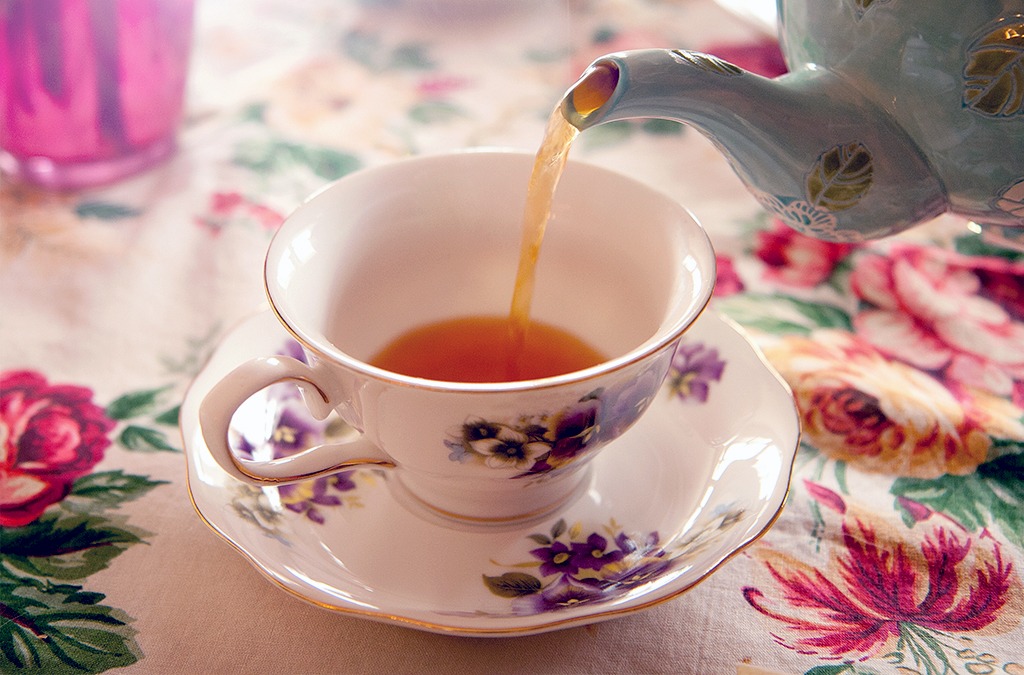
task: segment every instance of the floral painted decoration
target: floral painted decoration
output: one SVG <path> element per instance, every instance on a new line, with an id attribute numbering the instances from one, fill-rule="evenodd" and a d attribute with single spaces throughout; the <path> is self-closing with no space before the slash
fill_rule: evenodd
<path id="1" fill-rule="evenodd" d="M 479 463 L 491 468 L 515 470 L 514 478 L 542 475 L 569 465 L 615 438 L 637 421 L 653 400 L 659 384 L 654 374 L 648 369 L 636 380 L 611 389 L 597 390 L 583 397 L 573 406 L 552 414 L 521 417 L 512 422 L 475 419 L 465 422 L 445 440 L 452 461 Z M 725 363 L 719 359 L 717 350 L 698 343 L 683 342 L 678 347 L 671 364 L 668 380 L 670 393 L 683 399 L 691 398 L 706 403 L 710 383 L 721 379 Z"/>
<path id="2" fill-rule="evenodd" d="M 717 349 L 700 342 L 691 343 L 683 342 L 678 347 L 673 357 L 667 384 L 670 392 L 679 399 L 706 403 L 713 383 L 721 380 L 726 364 L 720 357 Z"/>
<path id="3" fill-rule="evenodd" d="M 519 617 L 576 608 L 580 605 L 612 601 L 647 583 L 660 579 L 685 564 L 743 518 L 743 510 L 733 506 L 709 515 L 686 536 L 669 542 L 662 542 L 657 532 L 631 534 L 613 520 L 598 530 L 588 530 L 579 521 L 570 525 L 563 519 L 556 520 L 548 532 L 528 535 L 529 541 L 540 545 L 529 551 L 530 561 L 509 565 L 517 570 L 535 568 L 537 573 L 511 571 L 495 576 L 483 575 L 483 582 L 494 595 L 510 599 L 510 611 Z"/>
<path id="4" fill-rule="evenodd" d="M 512 599 L 512 611 L 520 616 L 571 608 L 586 603 L 599 602 L 624 592 L 665 571 L 670 564 L 656 532 L 647 533 L 637 541 L 612 523 L 603 528 L 604 533 L 592 532 L 584 534 L 579 523 L 569 528 L 564 520 L 558 520 L 547 534 L 533 534 L 530 538 L 542 546 L 529 551 L 539 575 L 522 572 L 508 572 L 498 576 L 484 576 L 484 581 L 491 593 Z"/>
<path id="5" fill-rule="evenodd" d="M 232 442 L 236 451 L 243 456 L 251 457 L 259 455 L 271 459 L 289 456 L 323 443 L 331 437 L 344 433 L 347 425 L 339 419 L 316 420 L 306 407 L 297 388 L 286 384 L 277 384 L 268 389 L 264 405 L 273 419 L 270 432 L 257 438 L 249 438 L 234 429 Z M 370 471 L 352 470 L 319 477 L 310 480 L 275 488 L 281 505 L 287 510 L 304 516 L 316 524 L 326 523 L 326 509 L 360 506 L 357 491 L 361 477 Z M 260 498 L 261 491 L 242 489 L 243 494 L 252 498 L 236 500 L 233 506 L 239 514 L 256 522 L 264 520 L 255 516 L 266 508 L 250 502 Z M 306 358 L 299 344 L 290 339 L 277 353 L 306 362 Z"/>

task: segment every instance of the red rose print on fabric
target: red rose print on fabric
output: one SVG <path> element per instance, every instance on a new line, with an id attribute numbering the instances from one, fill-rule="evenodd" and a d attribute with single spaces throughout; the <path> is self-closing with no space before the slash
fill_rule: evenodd
<path id="1" fill-rule="evenodd" d="M 39 373 L 32 371 L 9 371 L 0 374 L 0 527 L 19 527 L 35 521 L 48 506 L 61 500 L 67 495 L 76 479 L 90 472 L 101 459 L 111 442 L 107 435 L 116 425 L 101 408 L 92 402 L 92 391 L 85 387 L 50 383 Z"/>
<path id="2" fill-rule="evenodd" d="M 796 287 L 813 287 L 828 279 L 839 262 L 845 259 L 856 246 L 852 244 L 828 242 L 801 234 L 777 219 L 773 219 L 771 230 L 757 231 L 757 247 L 754 254 L 766 265 L 765 277 L 772 281 Z"/>

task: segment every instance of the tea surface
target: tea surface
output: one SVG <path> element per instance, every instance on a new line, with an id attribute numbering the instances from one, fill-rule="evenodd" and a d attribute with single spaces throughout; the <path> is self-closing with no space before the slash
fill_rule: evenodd
<path id="1" fill-rule="evenodd" d="M 561 328 L 541 322 L 530 322 L 522 344 L 516 344 L 507 316 L 471 316 L 444 320 L 415 328 L 401 335 L 388 344 L 369 361 L 373 365 L 393 372 L 435 380 L 455 382 L 505 382 L 542 378 L 576 371 L 604 362 L 605 356 L 582 340 Z"/>

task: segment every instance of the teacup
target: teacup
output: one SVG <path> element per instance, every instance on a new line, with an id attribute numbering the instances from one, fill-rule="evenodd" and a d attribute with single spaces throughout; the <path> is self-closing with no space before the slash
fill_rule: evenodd
<path id="1" fill-rule="evenodd" d="M 503 151 L 469 151 L 401 160 L 348 175 L 309 198 L 283 224 L 270 245 L 265 264 L 265 287 L 274 313 L 304 351 L 303 360 L 270 355 L 243 364 L 218 383 L 202 402 L 200 417 L 204 438 L 215 460 L 234 478 L 256 485 L 282 485 L 361 466 L 383 468 L 396 499 L 423 516 L 449 523 L 495 526 L 545 517 L 568 503 L 586 487 L 592 458 L 639 419 L 664 381 L 677 344 L 712 296 L 715 256 L 703 228 L 674 200 L 628 177 L 585 163 L 570 162 L 558 188 L 538 265 L 531 318 L 556 325 L 584 339 L 609 357 L 604 363 L 575 372 L 524 381 L 471 383 L 430 380 L 387 371 L 367 362 L 386 342 L 416 326 L 452 317 L 508 314 L 517 265 L 524 204 L 533 156 Z M 321 419 L 334 411 L 358 433 L 350 441 L 320 445 L 288 457 L 258 461 L 229 446 L 228 431 L 233 413 L 250 395 L 281 381 L 295 381 L 313 415 Z"/>

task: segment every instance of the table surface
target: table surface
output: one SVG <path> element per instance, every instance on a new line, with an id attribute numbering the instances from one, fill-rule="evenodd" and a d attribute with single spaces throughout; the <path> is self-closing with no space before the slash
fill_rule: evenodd
<path id="1" fill-rule="evenodd" d="M 439 635 L 326 611 L 280 591 L 201 521 L 190 502 L 178 416 L 185 391 L 214 348 L 237 323 L 262 307 L 262 257 L 278 224 L 309 192 L 353 170 L 408 156 L 481 145 L 536 150 L 548 111 L 594 56 L 626 48 L 664 46 L 708 51 L 769 76 L 782 68 L 772 37 L 707 0 L 533 0 L 521 3 L 412 0 L 220 0 L 199 5 L 188 109 L 177 156 L 159 168 L 104 189 L 52 195 L 5 182 L 0 189 L 0 444 L 0 672 L 32 664 L 47 672 L 235 672 L 754 673 L 1024 673 L 1024 257 L 993 247 L 956 218 L 943 218 L 897 238 L 857 245 L 828 244 L 797 235 L 762 211 L 706 137 L 675 123 L 624 121 L 584 132 L 572 156 L 635 176 L 684 203 L 706 227 L 716 247 L 720 274 L 712 309 L 741 324 L 791 386 L 804 429 L 788 500 L 775 526 L 694 588 L 650 609 L 591 625 L 523 637 L 475 638 Z M 26 474 L 34 477 L 32 499 L 13 493 Z"/>

